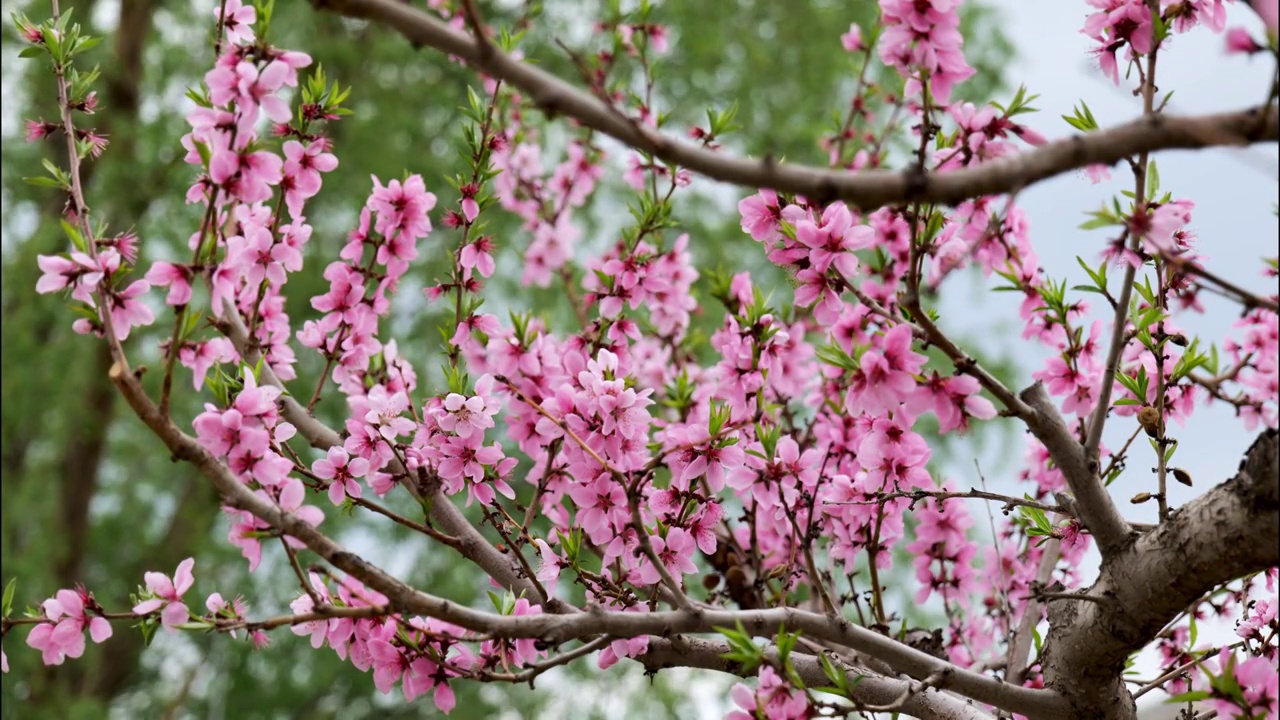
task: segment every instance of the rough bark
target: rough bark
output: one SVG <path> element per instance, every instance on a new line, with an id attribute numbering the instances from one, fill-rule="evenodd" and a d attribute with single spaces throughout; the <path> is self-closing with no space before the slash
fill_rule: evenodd
<path id="1" fill-rule="evenodd" d="M 1103 563 L 1098 580 L 1085 592 L 1092 600 L 1055 600 L 1049 604 L 1050 631 L 1046 640 L 1044 666 L 1047 684 L 1068 698 L 1079 718 L 1132 719 L 1135 715 L 1134 704 L 1121 679 L 1126 658 L 1152 641 L 1161 629 L 1197 598 L 1221 584 L 1280 564 L 1280 472 L 1277 430 L 1268 430 L 1258 437 L 1245 456 L 1236 475 L 1175 512 L 1166 523 L 1137 539 L 1131 546 Z"/>

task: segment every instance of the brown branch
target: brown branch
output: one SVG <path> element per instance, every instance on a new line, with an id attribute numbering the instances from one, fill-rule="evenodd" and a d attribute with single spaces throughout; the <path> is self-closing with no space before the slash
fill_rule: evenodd
<path id="1" fill-rule="evenodd" d="M 1086 594 L 1103 602 L 1058 599 L 1049 602 L 1050 631 L 1045 643 L 1044 671 L 1048 685 L 1070 698 L 1076 717 L 1133 718 L 1133 702 L 1121 679 L 1125 661 L 1133 652 L 1147 645 L 1168 623 L 1208 590 L 1240 577 L 1280 564 L 1280 450 L 1277 430 L 1269 430 L 1260 435 L 1247 452 L 1236 475 L 1170 515 L 1169 520 L 1103 562 L 1100 576 Z"/>
<path id="2" fill-rule="evenodd" d="M 537 592 L 529 578 L 524 577 L 518 564 L 488 541 L 462 514 L 447 496 L 438 488 L 430 497 L 430 516 L 445 535 L 456 541 L 446 543 L 457 550 L 460 554 L 480 567 L 500 584 L 518 594 L 523 591 L 531 597 Z M 317 419 L 289 394 L 282 394 L 280 401 L 283 415 L 313 447 L 322 450 L 342 445 L 343 440 L 339 434 Z M 231 341 L 244 360 L 252 364 L 257 362 L 259 354 L 250 341 L 246 328 L 236 308 L 227 308 L 226 320 L 219 328 Z M 260 380 L 265 383 L 285 390 L 285 387 L 268 364 L 263 363 Z M 572 608 L 562 601 L 552 598 L 547 603 L 547 609 L 558 613 Z M 398 459 L 393 459 L 390 472 L 408 477 L 408 473 Z M 401 483 L 416 497 L 420 494 L 415 483 L 407 481 Z"/>
<path id="3" fill-rule="evenodd" d="M 1045 447 L 1054 462 L 1062 472 L 1076 500 L 1076 515 L 1098 542 L 1100 552 L 1106 557 L 1129 541 L 1132 529 L 1120 514 L 1097 473 L 1098 464 L 1087 459 L 1085 452 L 1046 393 L 1042 384 L 1038 382 L 1016 395 L 997 378 L 988 372 L 944 334 L 921 307 L 916 296 L 909 293 L 902 301 L 903 308 L 909 312 L 925 338 L 950 358 L 958 371 L 969 374 L 978 380 L 981 386 L 1002 402 L 1009 412 L 1021 419 L 1032 433 Z"/>
<path id="4" fill-rule="evenodd" d="M 1122 354 L 1128 336 L 1126 332 L 1132 292 L 1136 277 L 1136 268 L 1130 263 L 1126 268 L 1119 297 L 1115 306 L 1112 337 L 1109 346 L 1107 358 L 1099 388 L 1099 394 L 1096 407 L 1090 419 L 1085 444 L 1085 454 L 1091 461 L 1098 462 L 1103 428 L 1107 416 L 1111 408 L 1111 395 Z"/>
<path id="5" fill-rule="evenodd" d="M 1088 460 L 1084 449 L 1072 434 L 1062 417 L 1057 411 L 1041 383 L 1037 382 L 1020 394 L 1021 398 L 1034 412 L 1024 419 L 1032 433 L 1043 443 L 1051 458 L 1062 473 L 1073 495 L 1076 513 L 1084 525 L 1094 537 L 1105 560 L 1128 544 L 1133 534 L 1133 529 L 1120 514 L 1097 472 L 1097 463 Z"/>
<path id="6" fill-rule="evenodd" d="M 508 616 L 475 610 L 413 588 L 350 552 L 306 522 L 246 488 L 226 466 L 162 415 L 144 392 L 135 373 L 117 361 L 109 375 L 140 419 L 164 442 L 175 458 L 193 463 L 215 486 L 229 506 L 244 510 L 299 541 L 330 564 L 387 597 L 389 604 L 396 612 L 429 616 L 498 638 L 537 638 L 551 646 L 579 638 L 607 635 L 618 637 L 668 637 L 681 633 L 712 633 L 716 628 L 740 625 L 756 637 L 771 637 L 784 628 L 875 657 L 899 672 L 920 680 L 942 672 L 946 678 L 945 686 L 972 699 L 1022 714 L 1039 716 L 1067 710 L 1063 698 L 1056 692 L 1010 686 L 1000 681 L 956 666 L 845 620 L 789 608 L 748 611 L 716 610 L 703 608 L 649 613 L 594 611 L 563 615 L 551 614 Z"/>
<path id="7" fill-rule="evenodd" d="M 824 505 L 871 505 L 882 504 L 895 499 L 907 499 L 918 502 L 930 499 L 936 500 L 939 504 L 948 499 L 979 499 L 1003 503 L 1005 513 L 1019 506 L 1039 509 L 1048 512 L 1070 515 L 1069 510 L 1061 506 L 989 492 L 971 489 L 967 491 L 933 491 L 919 490 L 870 493 L 871 499 L 865 500 L 839 501 L 825 502 Z"/>
<path id="8" fill-rule="evenodd" d="M 1113 164 L 1138 153 L 1169 149 L 1189 149 L 1223 145 L 1239 145 L 1280 139 L 1280 117 L 1274 105 L 1221 114 L 1177 118 L 1153 115 L 1107 130 L 1069 137 L 1017 156 L 937 175 L 881 170 L 851 172 L 731 157 L 679 140 L 619 117 L 607 104 L 546 71 L 517 60 L 493 47 L 489 53 L 475 39 L 446 25 L 442 20 L 397 0 L 312 0 L 313 6 L 347 16 L 372 20 L 390 27 L 417 46 L 427 46 L 460 57 L 491 76 L 519 88 L 545 113 L 571 116 L 580 123 L 660 159 L 723 182 L 800 194 L 819 202 L 842 200 L 866 209 L 913 200 L 951 205 L 972 197 L 1004 193 L 1090 164 Z"/>
<path id="9" fill-rule="evenodd" d="M 1274 312 L 1280 312 L 1280 306 L 1274 298 L 1266 297 L 1255 294 L 1191 261 L 1168 253 L 1164 253 L 1159 257 L 1176 272 L 1192 275 L 1217 286 L 1240 302 L 1247 309 L 1258 307 Z"/>
<path id="10" fill-rule="evenodd" d="M 518 673 L 502 673 L 482 671 L 477 678 L 486 681 L 508 682 L 515 683 L 532 682 L 535 678 L 553 668 L 567 664 L 579 658 L 592 653 L 611 643 L 615 639 L 609 636 L 601 636 L 574 649 L 557 655 L 539 663 L 533 664 Z"/>
<path id="11" fill-rule="evenodd" d="M 1009 683 L 1022 685 L 1028 666 L 1028 657 L 1033 644 L 1033 630 L 1040 620 L 1042 610 L 1039 596 L 1032 595 L 1025 607 L 1018 626 L 1009 640 L 1006 658 L 1006 678 Z M 1061 541 L 1057 538 L 1051 538 L 1045 545 L 1034 582 L 1044 584 L 1050 579 L 1060 557 Z"/>
<path id="12" fill-rule="evenodd" d="M 673 667 L 703 668 L 738 675 L 746 675 L 741 664 L 723 657 L 730 650 L 726 643 L 696 638 L 680 638 L 676 640 L 651 640 L 649 650 L 636 658 L 654 673 Z M 992 716 L 965 699 L 940 692 L 926 692 L 911 695 L 902 705 L 901 712 L 910 716 L 944 720 L 989 720 Z M 848 678 L 853 702 L 868 705 L 886 705 L 896 700 L 910 686 L 907 682 L 861 668 L 854 668 L 828 655 L 836 667 L 844 670 Z M 806 686 L 817 687 L 831 684 L 817 657 L 793 652 L 789 658 L 790 663 Z M 768 648 L 764 652 L 765 662 L 776 667 L 781 665 L 776 649 Z"/>

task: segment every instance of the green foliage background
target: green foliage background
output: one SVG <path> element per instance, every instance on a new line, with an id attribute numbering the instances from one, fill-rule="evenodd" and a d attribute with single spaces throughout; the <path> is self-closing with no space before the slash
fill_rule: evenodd
<path id="1" fill-rule="evenodd" d="M 36 255 L 60 252 L 66 243 L 55 221 L 63 201 L 20 180 L 38 173 L 42 153 L 58 160 L 57 143 L 23 143 L 21 119 L 55 116 L 52 79 L 44 65 L 15 59 L 22 42 L 6 23 L 3 53 L 3 311 L 2 497 L 3 580 L 19 577 L 17 605 L 30 604 L 83 581 L 109 609 L 125 608 L 145 569 L 170 572 L 183 557 L 197 557 L 194 607 L 212 590 L 248 596 L 256 615 L 282 610 L 293 596 L 288 584 L 268 582 L 282 560 L 275 547 L 254 576 L 225 538 L 227 527 L 213 492 L 188 465 L 175 463 L 124 407 L 106 381 L 106 346 L 70 331 L 72 317 L 61 297 L 35 295 Z M 376 694 L 370 677 L 285 631 L 274 632 L 270 649 L 259 654 L 223 637 L 165 636 L 144 654 L 139 631 L 118 623 L 111 641 L 58 668 L 43 668 L 20 628 L 4 640 L 12 671 L 3 677 L 3 718 L 398 718 L 439 716 L 430 701 L 408 704 Z M 855 75 L 837 37 L 853 20 L 866 25 L 875 15 L 874 2 L 742 0 L 734 3 L 670 2 L 655 9 L 652 19 L 670 26 L 673 51 L 657 65 L 662 108 L 673 112 L 673 132 L 703 119 L 703 110 L 737 100 L 742 131 L 727 142 L 736 151 L 823 163 L 815 138 L 832 130 L 832 115 L 842 113 Z M 279 2 L 271 33 L 274 45 L 308 51 L 330 76 L 355 87 L 349 102 L 355 115 L 331 127 L 341 165 L 308 209 L 316 228 L 304 272 L 290 279 L 288 311 L 298 325 L 311 314 L 307 299 L 325 288 L 319 273 L 340 248 L 375 174 L 383 179 L 421 172 L 446 208 L 457 199 L 442 179 L 458 171 L 459 110 L 475 77 L 436 52 L 416 50 L 385 29 L 314 12 L 305 2 Z M 177 256 L 199 219 L 181 198 L 194 176 L 176 139 L 186 131 L 184 92 L 211 66 L 212 1 L 80 0 L 63 4 L 105 41 L 92 54 L 104 73 L 97 127 L 112 143 L 87 180 L 88 203 L 117 230 L 136 228 L 146 260 Z M 651 681 L 625 662 L 602 674 L 587 661 L 540 681 L 543 691 L 460 683 L 456 717 L 698 717 L 687 676 L 667 673 Z M 377 522 L 341 517 L 326 504 L 326 527 L 405 578 L 463 602 L 484 602 L 485 581 L 453 556 Z M 736 214 L 724 212 L 727 188 L 681 197 L 676 215 L 693 237 L 699 267 L 751 268 L 767 281 L 782 282 L 739 229 Z M 585 36 L 582 18 L 601 16 L 596 2 L 554 2 L 537 19 L 525 52 L 568 79 L 577 75 L 552 40 Z M 968 97 L 990 97 L 1009 50 L 990 11 L 970 3 L 965 15 L 968 59 L 981 73 L 962 89 Z M 570 316 L 561 292 L 521 290 L 512 271 L 529 239 L 510 220 L 492 223 L 508 273 L 491 288 L 499 296 L 528 298 L 537 310 L 557 319 Z M 394 323 L 402 355 L 412 358 L 420 373 L 440 365 L 439 316 L 426 309 Z M 624 215 L 625 192 L 606 191 L 612 198 L 583 218 L 586 243 L 599 248 Z M 172 316 L 162 312 L 151 330 L 129 338 L 129 351 L 141 364 L 157 365 L 159 341 Z M 439 256 L 429 249 L 446 231 L 437 229 L 400 293 L 412 296 L 440 272 Z M 175 413 L 190 419 L 200 406 L 180 368 Z M 301 352 L 299 387 L 312 387 L 320 367 L 310 353 Z M 49 13 L 44 2 L 5 3 L 39 20 Z M 714 307 L 697 321 L 710 331 L 720 316 Z M 487 16 L 498 25 L 514 18 L 493 6 Z M 335 421 L 342 407 L 331 401 L 321 411 Z"/>

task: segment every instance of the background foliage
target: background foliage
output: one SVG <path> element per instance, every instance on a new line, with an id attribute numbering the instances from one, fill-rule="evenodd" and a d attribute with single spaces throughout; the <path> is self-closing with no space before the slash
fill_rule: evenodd
<path id="1" fill-rule="evenodd" d="M 54 115 L 51 78 L 43 66 L 15 59 L 21 40 L 5 25 L 3 79 L 3 319 L 1 564 L 4 578 L 20 577 L 19 598 L 39 598 L 84 581 L 108 608 L 124 607 L 147 568 L 170 572 L 183 557 L 196 556 L 199 576 L 254 600 L 255 615 L 283 608 L 291 598 L 283 585 L 265 582 L 281 559 L 270 551 L 254 576 L 227 542 L 216 496 L 189 465 L 174 463 L 132 417 L 106 381 L 107 346 L 73 334 L 65 306 L 57 296 L 36 296 L 36 255 L 62 251 L 65 240 L 55 221 L 63 201 L 20 180 L 39 173 L 39 158 L 59 144 L 25 144 L 21 120 Z M 121 626 L 109 642 L 58 668 L 42 668 L 20 630 L 7 640 L 12 673 L 4 676 L 2 704 L 4 718 L 198 717 L 219 718 L 434 717 L 434 706 L 378 696 L 369 677 L 281 630 L 263 654 L 221 637 L 160 637 L 145 655 L 140 633 Z M 870 26 L 875 2 L 739 0 L 730 11 L 719 4 L 676 2 L 656 8 L 652 19 L 671 28 L 673 49 L 657 66 L 661 108 L 673 112 L 673 132 L 701 120 L 704 108 L 737 98 L 742 132 L 729 141 L 736 150 L 822 164 L 817 138 L 831 131 L 855 79 L 851 56 L 840 51 L 838 35 L 854 21 Z M 300 1 L 277 5 L 270 35 L 274 45 L 308 51 L 330 76 L 355 87 L 349 102 L 356 114 L 331 127 L 341 165 L 309 205 L 317 232 L 310 245 L 308 269 L 290 282 L 291 317 L 308 317 L 308 298 L 322 290 L 324 258 L 335 257 L 376 174 L 384 179 L 420 171 L 445 205 L 455 199 L 442 180 L 458 171 L 459 109 L 476 77 L 437 53 L 419 52 L 379 28 L 316 13 Z M 112 141 L 102 161 L 90 163 L 86 194 L 96 216 L 139 233 L 145 258 L 174 257 L 199 220 L 181 200 L 193 175 L 176 140 L 186 129 L 184 92 L 211 66 L 212 3 L 165 0 L 78 0 L 69 4 L 80 21 L 107 39 L 94 52 L 106 78 L 97 125 Z M 532 717 L 698 716 L 687 682 L 646 678 L 625 663 L 603 675 L 581 662 L 542 683 L 575 683 L 570 703 L 520 688 L 460 684 L 457 718 Z M 484 583 L 475 572 L 383 523 L 365 523 L 327 510 L 326 528 L 342 527 L 339 539 L 392 557 L 390 570 L 450 598 L 481 603 Z M 677 217 L 694 237 L 698 266 L 742 269 L 743 257 L 761 277 L 783 282 L 747 245 L 730 204 L 738 195 L 698 182 L 703 191 L 678 196 Z M 568 79 L 577 74 L 553 41 L 589 48 L 591 29 L 581 18 L 600 14 L 595 2 L 556 2 L 547 9 L 487 7 L 489 21 L 505 25 L 527 9 L 534 22 L 525 51 Z M 966 54 L 980 74 L 962 88 L 967 97 L 991 97 L 1010 51 L 992 12 L 971 2 L 966 11 Z M 420 372 L 440 366 L 439 316 L 410 302 L 395 335 Z M 582 221 L 586 246 L 603 247 L 624 218 L 625 186 L 619 185 Z M 562 292 L 521 290 L 509 276 L 490 287 L 492 297 L 527 297 L 535 310 L 560 320 L 570 316 Z M 164 321 L 130 338 L 130 354 L 155 367 Z M 515 263 L 529 238 L 496 220 L 491 228 L 503 251 L 498 263 Z M 400 296 L 420 299 L 416 285 L 431 284 L 442 266 L 428 254 L 408 275 Z M 299 388 L 312 386 L 321 367 L 312 355 L 301 353 Z M 190 418 L 197 409 L 195 394 L 183 392 L 176 399 L 175 414 Z M 14 3 L 12 9 L 43 17 L 43 3 Z M 714 308 L 697 321 L 709 333 L 719 316 Z M 321 412 L 334 420 L 343 408 L 322 403 Z"/>

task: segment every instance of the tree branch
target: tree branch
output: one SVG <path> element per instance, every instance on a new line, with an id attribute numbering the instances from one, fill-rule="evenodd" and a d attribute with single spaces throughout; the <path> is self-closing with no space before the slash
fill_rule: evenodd
<path id="1" fill-rule="evenodd" d="M 708 669 L 741 676 L 745 674 L 741 665 L 723 657 L 730 649 L 726 643 L 697 638 L 680 638 L 676 640 L 651 640 L 649 650 L 636 658 L 651 672 L 673 667 L 684 667 Z M 989 720 L 992 716 L 965 700 L 942 692 L 912 693 L 901 705 L 900 711 L 908 715 L 933 720 Z M 908 687 L 907 682 L 859 668 L 847 668 L 854 702 L 872 705 L 886 705 L 897 700 Z M 793 652 L 788 658 L 801 679 L 810 687 L 830 685 L 817 657 Z M 766 662 L 776 666 L 780 664 L 776 649 L 770 648 L 764 651 Z M 837 668 L 842 665 L 833 658 Z"/>
<path id="2" fill-rule="evenodd" d="M 1030 431 L 1045 447 L 1054 462 L 1062 472 L 1076 500 L 1076 515 L 1095 538 L 1104 557 L 1112 553 L 1129 541 L 1132 530 L 1116 508 L 1098 474 L 1097 462 L 1090 460 L 1039 382 L 1016 395 L 947 337 L 920 306 L 917 299 L 909 293 L 902 304 L 911 314 L 924 337 L 947 355 L 959 371 L 969 374 L 1004 404 L 1008 411 L 1024 421 Z"/>
<path id="3" fill-rule="evenodd" d="M 1008 682 L 1019 685 L 1023 683 L 1029 663 L 1029 656 L 1033 643 L 1033 635 L 1034 629 L 1041 619 L 1041 605 L 1039 599 L 1033 595 L 1028 601 L 1017 626 L 1008 642 L 1006 661 L 1006 678 Z M 1060 557 L 1061 541 L 1057 538 L 1052 538 L 1045 544 L 1034 582 L 1043 585 L 1049 581 Z"/>
<path id="4" fill-rule="evenodd" d="M 1103 563 L 1099 578 L 1086 594 L 1104 603 L 1060 599 L 1049 601 L 1050 630 L 1045 647 L 1044 667 L 1047 684 L 1071 699 L 1078 717 L 1134 718 L 1133 701 L 1123 684 L 1122 673 L 1127 656 L 1149 643 L 1167 623 L 1206 591 L 1247 574 L 1276 566 L 1280 561 L 1280 455 L 1277 430 L 1269 430 L 1260 435 L 1247 452 L 1236 476 L 1171 514 L 1170 519 Z"/>
<path id="5" fill-rule="evenodd" d="M 1131 539 L 1132 529 L 1118 511 L 1097 472 L 1096 463 L 1091 464 L 1081 444 L 1076 440 L 1049 398 L 1042 384 L 1038 382 L 1021 392 L 1021 399 L 1035 411 L 1024 418 L 1030 430 L 1045 446 L 1051 458 L 1062 473 L 1074 497 L 1078 517 L 1093 536 L 1105 560 L 1125 546 Z"/>
<path id="6" fill-rule="evenodd" d="M 428 46 L 461 58 L 484 72 L 524 91 L 544 113 L 569 115 L 580 123 L 663 160 L 726 183 L 801 194 L 817 202 L 842 200 L 865 209 L 910 201 L 954 204 L 971 197 L 1004 193 L 1090 164 L 1113 164 L 1136 154 L 1167 149 L 1191 149 L 1222 145 L 1239 145 L 1280 139 L 1280 115 L 1274 105 L 1221 114 L 1177 118 L 1155 115 L 1109 129 L 1063 139 L 1029 152 L 976 167 L 934 175 L 883 170 L 849 172 L 732 157 L 665 136 L 621 115 L 615 108 L 547 72 L 480 43 L 429 14 L 394 0 L 312 0 L 313 6 L 350 17 L 368 19 L 384 24 L 419 46 Z"/>
<path id="7" fill-rule="evenodd" d="M 518 563 L 498 550 L 469 522 L 443 492 L 437 489 L 431 497 L 430 517 L 445 534 L 456 540 L 452 546 L 462 555 L 480 567 L 502 586 L 518 594 L 523 591 L 530 597 L 536 596 L 536 589 L 530 578 L 525 577 Z M 282 414 L 313 447 L 322 450 L 342 445 L 343 439 L 339 434 L 317 419 L 291 395 L 284 393 L 280 398 Z M 225 312 L 225 320 L 219 328 L 231 341 L 243 359 L 252 364 L 257 362 L 259 354 L 253 345 L 239 313 L 233 306 Z M 264 362 L 261 373 L 262 382 L 282 389 L 286 389 L 269 365 Z M 562 601 L 551 597 L 546 606 L 554 613 L 573 609 Z M 394 458 L 390 469 L 393 474 L 408 475 L 407 470 Z M 413 483 L 402 483 L 415 497 L 421 493 Z"/>
<path id="8" fill-rule="evenodd" d="M 566 615 L 551 614 L 508 616 L 478 611 L 415 589 L 347 550 L 307 523 L 245 487 L 225 465 L 179 429 L 147 397 L 134 372 L 118 361 L 109 374 L 136 414 L 163 441 L 176 458 L 191 462 L 210 480 L 230 505 L 248 512 L 298 540 L 330 564 L 384 595 L 397 612 L 429 616 L 495 637 L 537 638 L 552 646 L 578 638 L 609 635 L 621 638 L 645 636 L 668 637 L 680 633 L 712 633 L 716 627 L 733 627 L 739 623 L 755 636 L 769 638 L 783 628 L 873 656 L 899 672 L 919 680 L 942 674 L 938 687 L 951 689 L 975 700 L 1032 717 L 1066 710 L 1067 705 L 1058 692 L 1017 687 L 956 666 L 843 619 L 788 608 L 748 611 L 698 609 L 648 613 L 608 612 L 598 609 Z"/>

